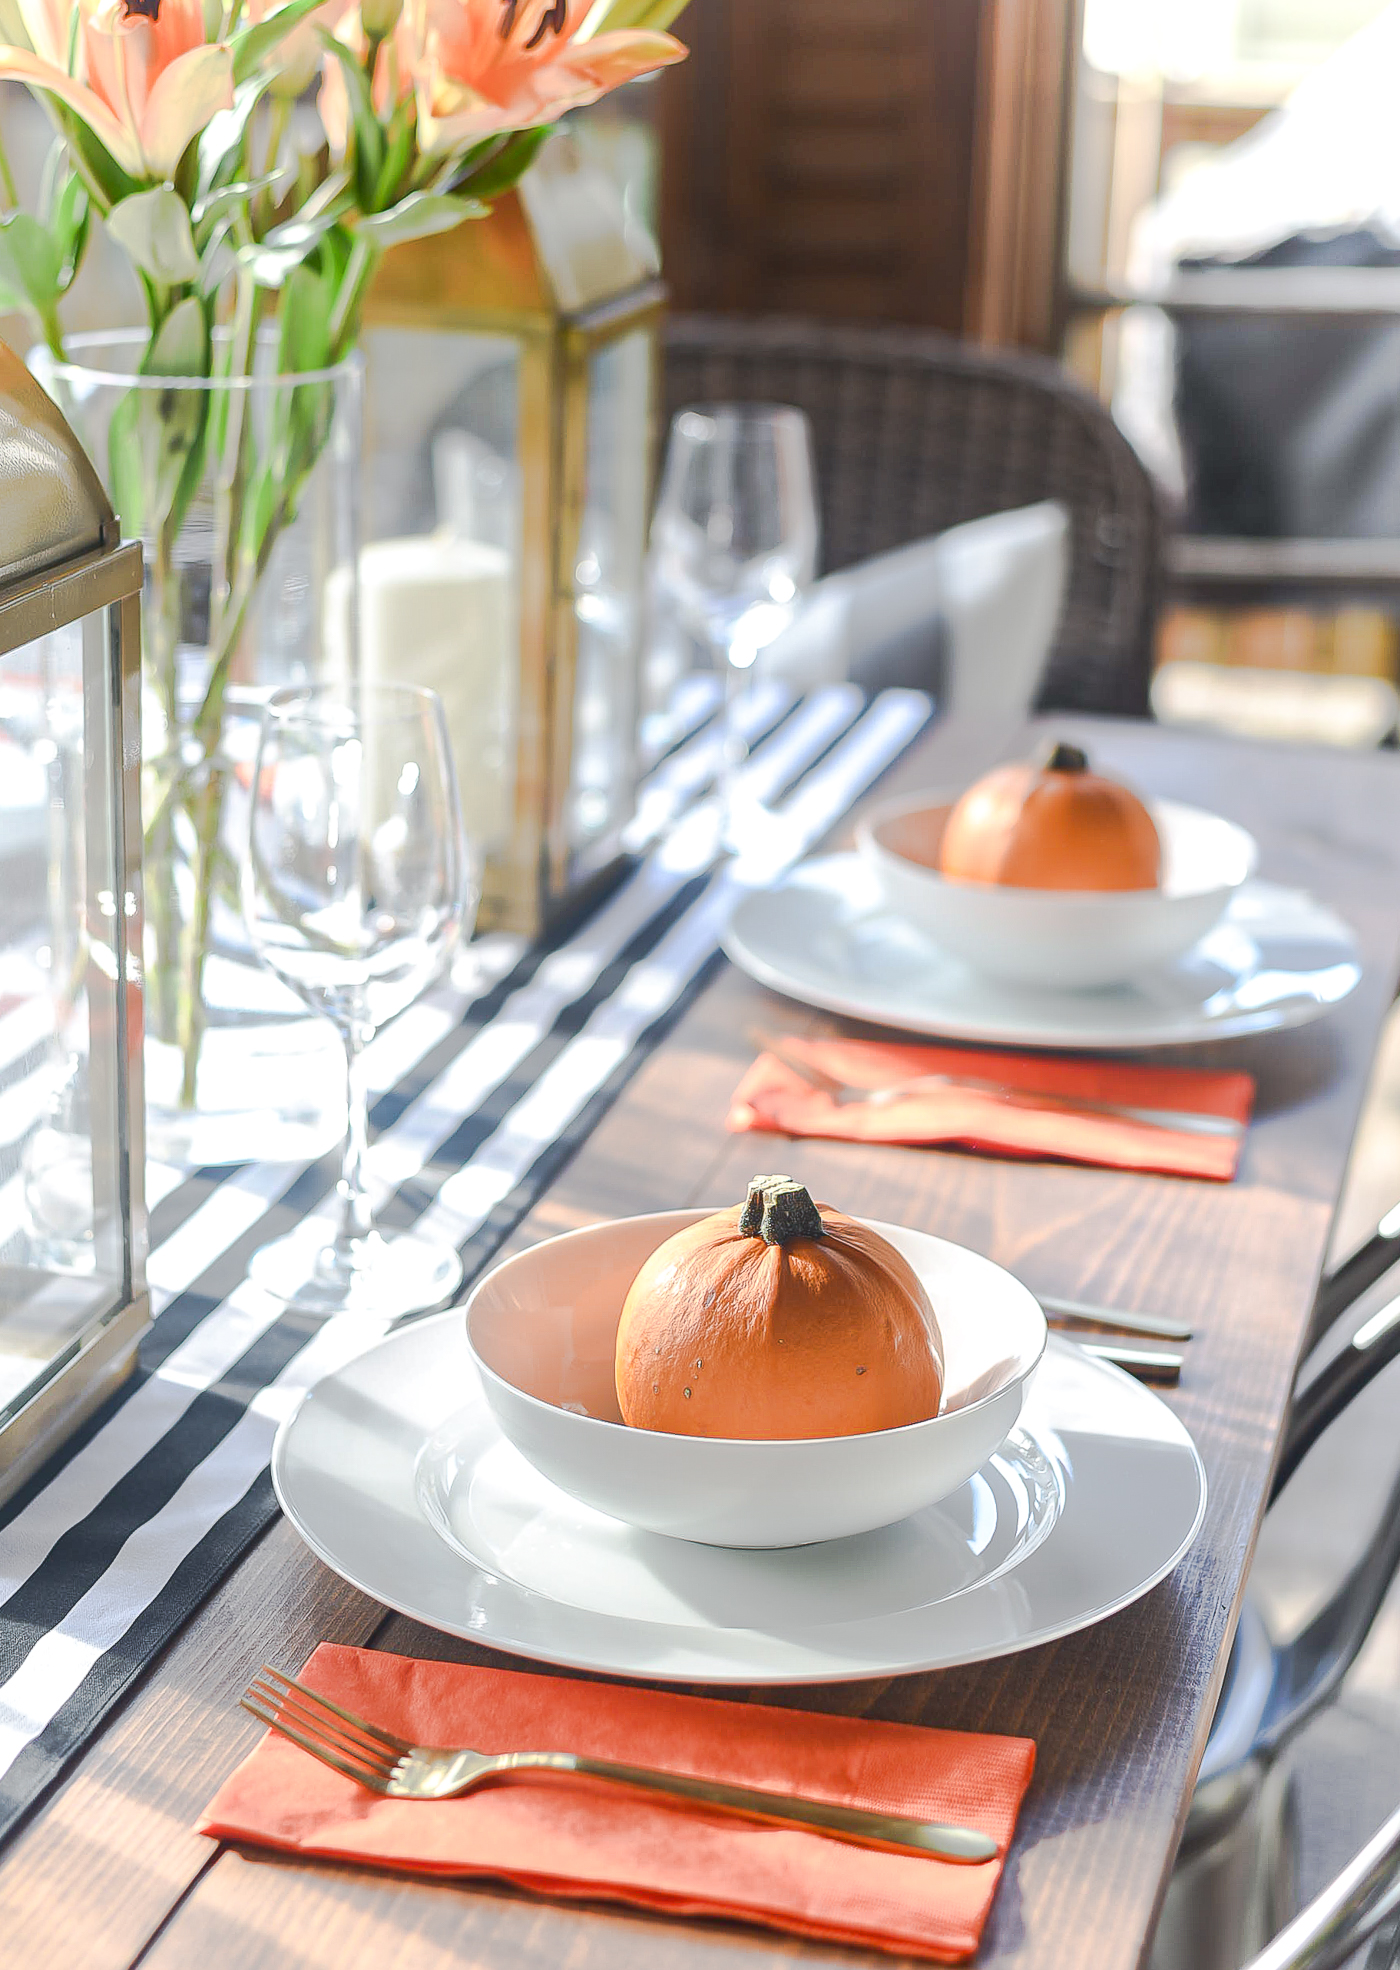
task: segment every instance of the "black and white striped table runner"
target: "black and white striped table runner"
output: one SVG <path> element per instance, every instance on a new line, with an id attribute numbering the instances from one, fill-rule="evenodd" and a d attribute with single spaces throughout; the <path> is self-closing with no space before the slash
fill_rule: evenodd
<path id="1" fill-rule="evenodd" d="M 470 1283 L 597 1121 L 703 980 L 737 896 L 773 880 L 829 829 L 908 744 L 930 713 L 922 693 L 888 690 L 867 706 L 853 686 L 834 686 L 799 701 L 773 684 L 749 694 L 746 792 L 765 805 L 743 855 L 721 855 L 712 787 L 721 741 L 703 688 L 678 700 L 679 740 L 648 776 L 628 842 L 638 865 L 594 914 L 552 948 L 497 934 L 477 939 L 452 985 L 427 996 L 377 1037 L 370 1051 L 372 1191 L 386 1225 L 421 1224 L 459 1247 Z M 267 1467 L 275 1429 L 315 1380 L 377 1340 L 384 1329 L 344 1315 L 320 1321 L 291 1313 L 245 1279 L 248 1255 L 270 1237 L 330 1213 L 337 1170 L 332 1157 L 314 1165 L 256 1164 L 200 1173 L 151 1198 L 150 1279 L 157 1319 L 142 1345 L 138 1374 L 8 1508 L 0 1522 L 0 1838 L 11 1830 L 276 1512 Z"/>

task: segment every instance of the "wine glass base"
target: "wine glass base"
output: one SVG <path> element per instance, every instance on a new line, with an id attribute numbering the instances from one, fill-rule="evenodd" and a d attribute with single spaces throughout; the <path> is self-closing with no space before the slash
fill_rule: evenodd
<path id="1" fill-rule="evenodd" d="M 292 1309 L 330 1315 L 346 1313 L 388 1321 L 443 1305 L 459 1287 L 464 1275 L 460 1258 L 453 1247 L 411 1234 L 383 1235 L 377 1232 L 355 1242 L 349 1253 L 306 1236 L 304 1230 L 267 1244 L 254 1253 L 249 1268 L 250 1280 Z"/>

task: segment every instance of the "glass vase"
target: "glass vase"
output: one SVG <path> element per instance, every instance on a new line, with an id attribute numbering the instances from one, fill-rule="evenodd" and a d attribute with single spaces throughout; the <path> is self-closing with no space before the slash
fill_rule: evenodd
<path id="1" fill-rule="evenodd" d="M 355 660 L 361 381 L 357 359 L 314 373 L 279 374 L 275 333 L 259 339 L 248 374 L 187 378 L 140 374 L 147 338 L 138 330 L 69 337 L 67 362 L 36 350 L 32 366 L 82 440 L 109 491 L 127 534 L 143 541 L 142 811 L 147 922 L 145 953 L 147 1142 L 150 1159 L 184 1169 L 256 1158 L 301 1161 L 323 1154 L 344 1130 L 343 1066 L 335 1036 L 255 961 L 243 927 L 238 881 L 247 841 L 250 779 L 262 703 L 275 688 L 345 675 Z"/>

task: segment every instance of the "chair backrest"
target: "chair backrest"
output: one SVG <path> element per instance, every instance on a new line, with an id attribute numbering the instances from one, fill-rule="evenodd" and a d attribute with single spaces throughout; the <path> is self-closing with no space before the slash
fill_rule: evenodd
<path id="1" fill-rule="evenodd" d="M 931 331 L 834 326 L 790 318 L 676 316 L 665 328 L 666 412 L 702 401 L 774 401 L 799 405 L 813 424 L 822 510 L 824 572 L 969 520 L 1050 498 L 1062 501 L 1072 518 L 1071 568 L 1065 608 L 1039 700 L 1046 707 L 1146 715 L 1161 561 L 1161 527 L 1154 487 L 1144 467 L 1103 406 L 1047 360 L 979 350 Z"/>

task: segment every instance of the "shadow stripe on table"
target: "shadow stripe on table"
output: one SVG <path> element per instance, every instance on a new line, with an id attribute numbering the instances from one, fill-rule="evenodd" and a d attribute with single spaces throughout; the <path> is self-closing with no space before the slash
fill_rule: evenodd
<path id="1" fill-rule="evenodd" d="M 91 1668 L 66 1706 L 34 1741 L 24 1747 L 7 1772 L 0 1776 L 0 1829 L 12 1830 L 42 1799 L 103 1717 L 119 1703 L 173 1635 L 166 1607 L 158 1599 L 131 1625 L 118 1646 L 104 1653 Z M 263 1472 L 172 1576 L 169 1592 L 187 1607 L 196 1608 L 209 1596 L 276 1513 L 269 1473 Z"/>
<path id="2" fill-rule="evenodd" d="M 77 1746 L 112 1698 L 92 1694 L 104 1684 L 101 1662 L 138 1620 L 167 1639 L 220 1574 L 188 1563 L 237 1500 L 259 1477 L 277 1423 L 314 1379 L 368 1344 L 368 1323 L 343 1316 L 328 1321 L 247 1404 L 240 1416 L 155 1513 L 129 1534 L 112 1568 L 82 1592 L 62 1621 L 39 1638 L 0 1690 L 0 1770 L 7 1770 L 39 1736 Z M 559 1054 L 478 1155 L 470 1223 L 462 1208 L 469 1191 L 448 1200 L 456 1224 L 472 1239 L 511 1196 L 511 1171 L 518 1171 L 512 1223 L 526 1210 L 531 1174 L 570 1131 L 580 1140 L 585 1119 L 603 1111 L 602 1089 L 634 1070 L 636 1041 L 670 1017 L 681 996 L 710 959 L 725 912 L 744 885 L 743 867 L 713 877 L 703 893 L 629 970 L 619 990 L 595 1009 L 577 1038 Z M 908 743 L 928 715 L 927 701 L 912 693 L 887 693 L 862 717 L 819 772 L 805 777 L 785 811 L 804 822 L 790 843 L 794 854 L 811 843 Z M 33 1801 L 10 1784 L 4 1789 L 5 1815 L 10 1821 Z M 175 1572 L 203 1583 L 193 1598 L 170 1591 Z M 262 1323 L 244 1300 L 238 1309 L 248 1328 Z M 0 1534 L 0 1567 L 13 1578 L 9 1560 Z M 544 1140 L 543 1125 L 550 1116 L 557 1126 L 553 1140 Z M 192 1350 L 202 1341 L 205 1322 L 191 1339 Z M 252 1289 L 233 1294 L 226 1310 Z M 432 1209 L 443 1210 L 441 1191 Z"/>

